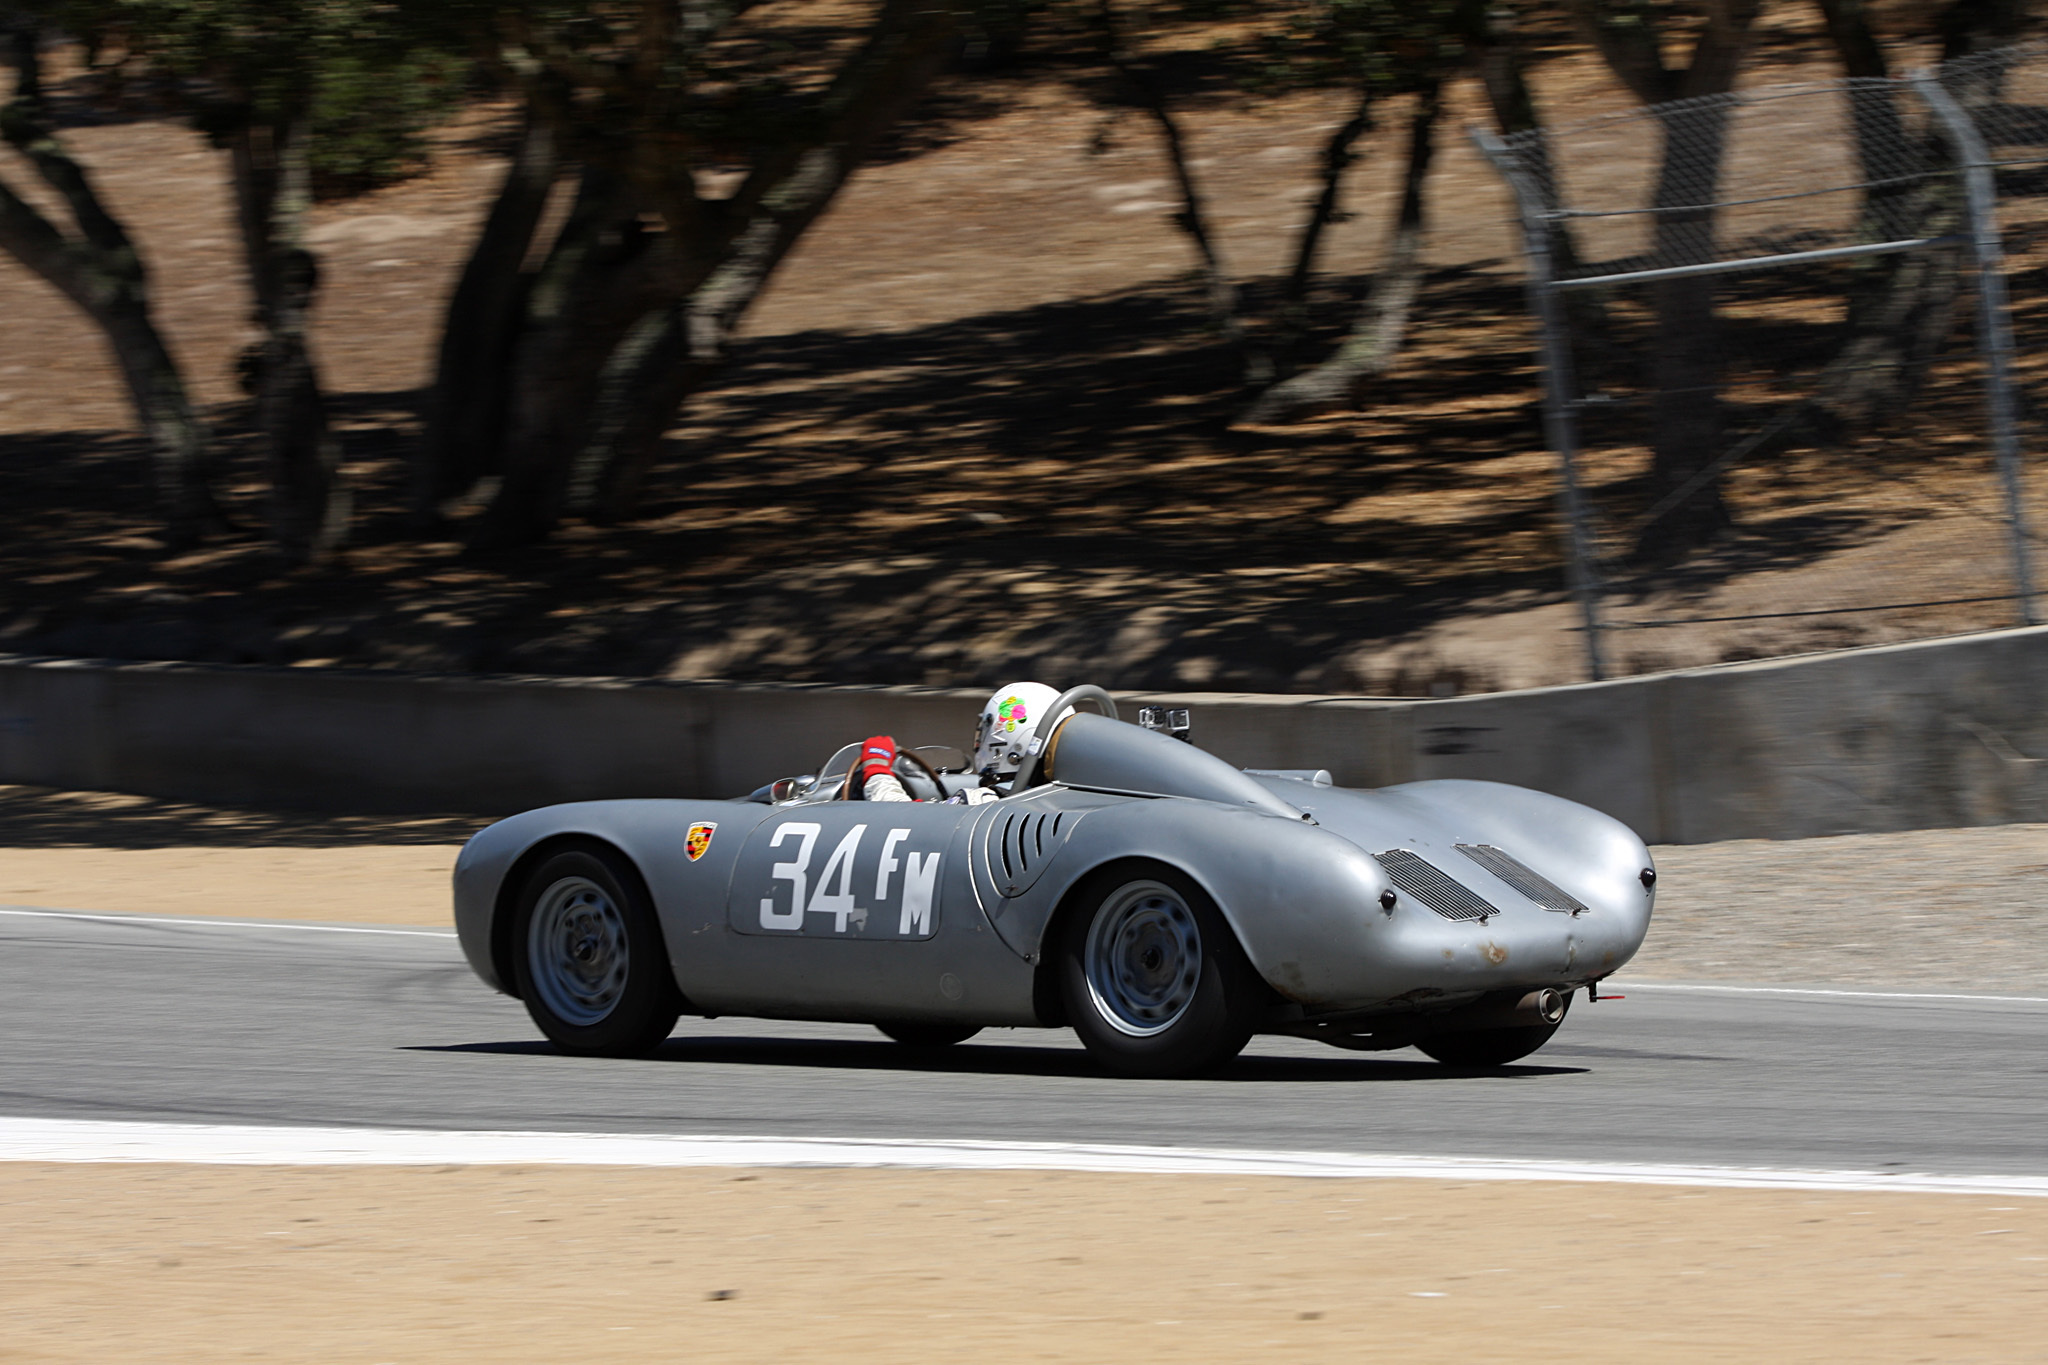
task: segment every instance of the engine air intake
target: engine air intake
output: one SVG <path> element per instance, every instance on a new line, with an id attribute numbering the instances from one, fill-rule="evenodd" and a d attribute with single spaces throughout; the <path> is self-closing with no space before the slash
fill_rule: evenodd
<path id="1" fill-rule="evenodd" d="M 1403 849 L 1393 849 L 1374 855 L 1398 889 L 1447 919 L 1458 920 L 1484 920 L 1500 912 L 1497 908 L 1414 852 Z"/>
<path id="2" fill-rule="evenodd" d="M 1543 909 L 1577 915 L 1588 911 L 1586 905 L 1503 850 L 1492 845 L 1459 843 L 1456 847 L 1468 857 Z"/>

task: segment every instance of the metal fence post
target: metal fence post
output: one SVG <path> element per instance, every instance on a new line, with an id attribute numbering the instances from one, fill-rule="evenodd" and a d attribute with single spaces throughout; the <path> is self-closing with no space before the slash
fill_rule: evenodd
<path id="1" fill-rule="evenodd" d="M 1522 225 L 1530 304 L 1539 324 L 1541 365 L 1544 379 L 1544 422 L 1547 439 L 1560 458 L 1561 482 L 1560 499 L 1569 537 L 1568 578 L 1581 609 L 1589 674 L 1594 682 L 1605 678 L 1599 605 L 1601 588 L 1598 566 L 1576 471 L 1578 440 L 1575 389 L 1569 334 L 1561 309 L 1552 261 L 1549 220 L 1542 199 L 1510 147 L 1495 134 L 1476 128 L 1469 130 L 1473 142 L 1507 182 L 1516 200 Z"/>
<path id="2" fill-rule="evenodd" d="M 2038 623 L 2030 570 L 2014 387 L 2010 371 L 2014 347 L 2009 314 L 2002 245 L 1996 222 L 1996 191 L 1991 154 L 1971 119 L 1933 73 L 1922 68 L 1909 78 L 1953 145 L 1963 169 L 1966 204 L 1978 286 L 1978 332 L 1986 363 L 1987 404 L 1994 452 L 2006 494 L 2014 580 L 2023 619 L 2028 626 Z"/>

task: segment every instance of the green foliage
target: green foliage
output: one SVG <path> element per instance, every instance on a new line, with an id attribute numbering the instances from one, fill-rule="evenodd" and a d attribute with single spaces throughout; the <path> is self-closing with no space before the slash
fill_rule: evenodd
<path id="1" fill-rule="evenodd" d="M 1253 80 L 1255 88 L 1267 93 L 1316 86 L 1340 85 L 1384 95 L 1402 94 L 1437 80 L 1467 57 L 1464 37 L 1472 22 L 1473 0 L 1311 0 L 1305 3 L 1263 6 L 1272 26 L 1260 45 L 1262 61 Z"/>
<path id="2" fill-rule="evenodd" d="M 1151 58 L 1163 50 L 1186 53 L 1199 44 L 1206 47 L 1207 88 L 1271 97 L 1305 89 L 1344 89 L 1375 98 L 1407 94 L 1435 84 L 1469 60 L 1469 40 L 1486 27 L 1486 0 L 1105 0 L 1068 0 L 1075 11 L 1093 16 L 1098 29 L 1106 15 L 1133 53 Z"/>
<path id="3" fill-rule="evenodd" d="M 764 147 L 799 144 L 838 115 L 828 87 L 850 53 L 876 36 L 883 14 L 901 5 L 756 4 L 751 0 L 675 0 L 663 5 L 592 0 L 407 0 L 417 23 L 435 28 L 441 42 L 475 52 L 481 73 L 498 88 L 518 91 L 558 133 L 573 160 L 608 166 L 637 181 L 672 178 L 675 167 L 746 164 Z M 951 6 L 983 56 L 1015 39 L 1015 28 L 1038 0 L 938 0 Z"/>
<path id="4" fill-rule="evenodd" d="M 283 126 L 302 121 L 311 129 L 310 152 L 317 190 L 325 194 L 354 193 L 400 177 L 422 164 L 425 132 L 450 114 L 467 89 L 470 59 L 425 17 L 427 9 L 382 0 L 50 0 L 38 6 L 51 24 L 84 39 L 98 64 L 130 83 L 146 83 L 181 108 L 197 127 L 217 138 L 251 125 Z"/>
<path id="5" fill-rule="evenodd" d="M 309 113 L 314 138 L 310 150 L 315 192 L 325 198 L 361 192 L 402 178 L 425 163 L 425 134 L 452 114 L 467 88 L 469 63 L 451 53 L 408 53 L 398 61 L 379 63 L 355 53 L 340 54 L 322 68 Z"/>

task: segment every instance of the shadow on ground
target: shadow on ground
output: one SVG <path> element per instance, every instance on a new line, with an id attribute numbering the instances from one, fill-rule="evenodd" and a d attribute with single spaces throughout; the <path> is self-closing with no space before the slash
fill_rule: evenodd
<path id="1" fill-rule="evenodd" d="M 913 1048 L 886 1041 L 712 1037 L 669 1040 L 645 1060 L 669 1063 L 1047 1077 L 1112 1078 L 1080 1049 L 969 1042 L 948 1048 Z M 1584 1073 L 1585 1068 L 1524 1064 L 1480 1071 L 1445 1066 L 1431 1061 L 1366 1059 L 1335 1054 L 1327 1058 L 1240 1056 L 1206 1080 L 1238 1083 L 1379 1082 L 1483 1078 L 1508 1080 Z M 412 1047 L 404 1050 L 525 1056 L 563 1056 L 552 1044 L 532 1039 L 500 1042 Z M 1181 1083 L 1115 1078 L 1132 1084 L 1177 1084 Z"/>
<path id="2" fill-rule="evenodd" d="M 379 845 L 443 845 L 461 843 L 490 821 L 488 817 L 440 815 L 342 815 L 218 807 L 116 793 L 63 791 L 29 786 L 0 786 L 0 846 L 19 848 L 93 847 L 106 849 L 284 847 L 349 847 Z"/>

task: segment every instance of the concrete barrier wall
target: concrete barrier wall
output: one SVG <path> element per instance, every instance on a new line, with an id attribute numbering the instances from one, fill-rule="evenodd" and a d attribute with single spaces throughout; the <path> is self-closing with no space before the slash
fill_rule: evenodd
<path id="1" fill-rule="evenodd" d="M 1617 814 L 1653 842 L 1693 842 L 2048 820 L 2048 627 L 1640 677 L 1604 683 L 1428 702 L 1211 694 L 1129 696 L 1192 707 L 1198 743 L 1241 767 L 1329 767 L 1342 785 L 1369 786 L 1430 777 L 1486 777 L 1551 791 Z M 738 795 L 774 777 L 812 770 L 836 746 L 881 731 L 908 742 L 965 744 L 983 693 L 945 689 L 656 683 L 597 679 L 432 677 L 287 669 L 107 663 L 0 656 L 0 781 L 130 792 L 211 802 L 344 810 L 508 812 L 554 801 L 610 796 Z"/>

